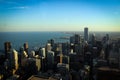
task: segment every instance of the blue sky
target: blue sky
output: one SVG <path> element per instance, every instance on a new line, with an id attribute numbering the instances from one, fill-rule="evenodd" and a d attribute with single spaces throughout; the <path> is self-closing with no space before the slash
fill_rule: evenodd
<path id="1" fill-rule="evenodd" d="M 0 0 L 0 32 L 17 31 L 83 31 L 84 27 L 87 27 L 91 30 L 89 31 L 120 31 L 120 0 Z"/>

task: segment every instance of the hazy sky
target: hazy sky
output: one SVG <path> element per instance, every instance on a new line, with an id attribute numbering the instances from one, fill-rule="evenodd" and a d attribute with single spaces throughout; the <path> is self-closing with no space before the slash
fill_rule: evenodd
<path id="1" fill-rule="evenodd" d="M 91 31 L 120 31 L 120 0 L 0 0 L 0 32 L 3 31 L 45 31 L 83 31 L 84 29 L 84 27 L 88 27 L 90 30 Z"/>

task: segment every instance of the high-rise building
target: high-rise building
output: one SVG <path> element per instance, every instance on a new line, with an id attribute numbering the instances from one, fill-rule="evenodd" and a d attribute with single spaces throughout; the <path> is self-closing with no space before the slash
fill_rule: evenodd
<path id="1" fill-rule="evenodd" d="M 41 69 L 41 59 L 37 58 L 28 58 L 28 63 L 27 61 L 29 68 L 31 66 L 32 69 L 38 71 Z"/>
<path id="2" fill-rule="evenodd" d="M 8 57 L 8 53 L 11 49 L 11 42 L 5 42 L 4 45 L 5 51 L 5 55 L 7 59 Z"/>
<path id="3" fill-rule="evenodd" d="M 57 45 L 57 51 L 63 52 L 62 51 L 62 45 L 63 44 L 59 43 Z"/>
<path id="4" fill-rule="evenodd" d="M 27 75 L 31 75 L 39 73 L 37 72 L 40 71 L 41 67 L 41 59 L 36 57 L 37 58 L 28 58 L 25 60 L 24 58 L 24 66 L 21 67 L 24 67 L 25 71 L 26 74 L 27 72 Z"/>
<path id="5" fill-rule="evenodd" d="M 90 40 L 92 45 L 95 46 L 96 44 L 96 38 L 95 34 L 92 34 Z"/>
<path id="6" fill-rule="evenodd" d="M 109 38 L 109 34 L 106 34 L 106 39 L 108 42 Z"/>
<path id="7" fill-rule="evenodd" d="M 81 35 L 77 34 L 75 34 L 75 35 L 70 37 L 70 43 L 78 44 L 81 43 Z"/>
<path id="8" fill-rule="evenodd" d="M 31 59 L 32 58 L 35 57 L 35 51 L 31 51 L 30 54 Z"/>
<path id="9" fill-rule="evenodd" d="M 62 59 L 62 63 L 69 64 L 70 62 L 69 56 L 64 55 Z"/>
<path id="10" fill-rule="evenodd" d="M 27 51 L 23 51 L 21 54 L 21 58 L 24 59 L 22 58 L 27 58 L 28 56 L 26 52 Z"/>
<path id="11" fill-rule="evenodd" d="M 87 26 L 85 29 L 84 27 L 84 40 L 87 41 L 89 40 L 89 34 Z"/>
<path id="12" fill-rule="evenodd" d="M 80 44 L 75 44 L 74 47 L 74 52 L 76 52 L 78 54 L 82 55 L 82 45 Z"/>
<path id="13" fill-rule="evenodd" d="M 74 37 L 75 39 L 75 44 L 77 44 L 81 43 L 81 36 L 78 34 L 73 35 L 76 37 Z"/>
<path id="14" fill-rule="evenodd" d="M 64 55 L 68 55 L 68 54 L 70 50 L 70 44 L 66 42 L 67 43 L 62 43 L 62 52 Z"/>
<path id="15" fill-rule="evenodd" d="M 26 52 L 27 51 L 22 51 L 20 56 L 21 56 L 20 60 L 21 64 L 20 62 L 21 66 L 25 66 L 28 56 Z"/>
<path id="16" fill-rule="evenodd" d="M 13 50 L 9 52 L 9 58 L 8 58 L 10 62 L 10 69 L 14 69 L 17 70 L 18 68 L 18 52 L 17 51 L 13 49 Z"/>
<path id="17" fill-rule="evenodd" d="M 50 43 L 53 48 L 54 42 L 54 41 L 55 40 L 51 39 L 47 41 L 49 42 L 47 43 Z"/>
<path id="18" fill-rule="evenodd" d="M 63 63 L 63 55 L 64 54 L 60 53 L 60 63 Z"/>
<path id="19" fill-rule="evenodd" d="M 63 61 L 63 54 L 61 53 L 59 53 L 56 58 L 57 63 L 62 63 Z"/>
<path id="20" fill-rule="evenodd" d="M 39 56 L 41 56 L 43 58 L 47 57 L 46 56 L 45 48 L 41 48 L 39 52 Z"/>
<path id="21" fill-rule="evenodd" d="M 59 73 L 61 73 L 61 74 L 65 71 L 66 72 L 69 71 L 69 64 L 62 63 L 58 63 L 57 66 Z M 67 70 L 68 71 L 66 71 L 66 70 Z"/>
<path id="22" fill-rule="evenodd" d="M 120 68 L 120 38 L 118 38 L 118 45 L 119 49 L 117 50 L 119 50 L 118 55 L 119 53 L 118 57 L 119 56 L 118 60 L 119 64 L 119 70 Z"/>
<path id="23" fill-rule="evenodd" d="M 75 40 L 74 36 L 71 36 L 70 39 L 70 43 L 74 43 L 75 41 Z"/>
<path id="24" fill-rule="evenodd" d="M 52 51 L 48 51 L 47 54 L 47 61 L 48 69 L 52 69 L 54 65 L 54 52 Z"/>
<path id="25" fill-rule="evenodd" d="M 50 52 L 52 48 L 50 43 L 47 43 L 46 45 L 46 49 L 47 53 L 49 50 Z"/>
<path id="26" fill-rule="evenodd" d="M 24 44 L 24 49 L 28 55 L 28 42 L 27 42 L 25 43 Z"/>

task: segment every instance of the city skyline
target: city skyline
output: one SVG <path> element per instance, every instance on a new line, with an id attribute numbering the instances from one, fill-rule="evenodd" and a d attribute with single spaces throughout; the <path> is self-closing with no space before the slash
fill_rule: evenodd
<path id="1" fill-rule="evenodd" d="M 0 0 L 0 32 L 6 32 L 31 31 L 83 31 L 84 27 L 88 27 L 90 30 L 91 31 L 120 31 L 120 25 L 119 20 L 120 22 L 120 1 L 118 0 Z"/>

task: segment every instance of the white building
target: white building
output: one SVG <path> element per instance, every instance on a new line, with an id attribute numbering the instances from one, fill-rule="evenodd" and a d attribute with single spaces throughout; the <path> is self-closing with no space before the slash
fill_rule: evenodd
<path id="1" fill-rule="evenodd" d="M 13 69 L 17 70 L 18 68 L 18 53 L 14 48 L 9 54 L 10 67 Z"/>

